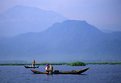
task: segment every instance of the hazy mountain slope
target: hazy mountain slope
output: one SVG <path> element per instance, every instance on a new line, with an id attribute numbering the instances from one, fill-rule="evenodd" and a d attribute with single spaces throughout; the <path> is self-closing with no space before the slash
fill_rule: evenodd
<path id="1" fill-rule="evenodd" d="M 0 37 L 5 36 L 14 36 L 22 33 L 33 32 L 39 32 L 46 29 L 52 25 L 53 24 L 57 22 L 60 22 L 65 20 L 66 18 L 54 12 L 50 11 L 40 10 L 42 9 L 32 7 L 20 6 L 16 6 L 12 8 L 5 12 L 0 15 Z"/>
<path id="2" fill-rule="evenodd" d="M 16 58 L 21 56 L 21 58 L 25 58 L 25 57 L 29 59 L 36 58 L 42 60 L 74 60 L 86 59 L 89 60 L 93 59 L 102 60 L 116 60 L 121 59 L 118 57 L 121 57 L 121 41 L 120 36 L 121 38 L 121 32 L 106 33 L 102 32 L 95 27 L 91 25 L 84 21 L 74 20 L 68 20 L 61 23 L 57 23 L 52 26 L 46 30 L 42 32 L 34 33 L 28 33 L 21 35 L 8 39 L 1 41 L 0 46 L 1 52 L 0 52 L 3 57 L 8 57 L 12 56 L 12 57 Z"/>

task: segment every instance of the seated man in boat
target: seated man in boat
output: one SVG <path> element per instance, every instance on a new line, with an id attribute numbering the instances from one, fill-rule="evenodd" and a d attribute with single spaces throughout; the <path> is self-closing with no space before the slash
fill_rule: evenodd
<path id="1" fill-rule="evenodd" d="M 45 68 L 45 69 L 48 74 L 52 74 L 53 72 L 53 66 L 49 64 L 47 64 Z"/>

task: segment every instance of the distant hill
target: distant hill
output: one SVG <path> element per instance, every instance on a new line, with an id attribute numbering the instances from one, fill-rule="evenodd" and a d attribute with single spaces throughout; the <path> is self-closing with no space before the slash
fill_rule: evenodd
<path id="1" fill-rule="evenodd" d="M 17 59 L 30 59 L 30 60 L 34 58 L 42 61 L 59 61 L 78 60 L 120 60 L 121 58 L 121 32 L 119 32 L 105 33 L 99 30 L 94 26 L 89 24 L 85 21 L 73 20 L 67 20 L 65 21 L 60 23 L 56 23 L 54 24 L 46 30 L 42 32 L 28 33 L 24 34 L 14 37 L 7 39 L 1 40 L 0 45 L 0 54 L 2 58 Z"/>
<path id="2" fill-rule="evenodd" d="M 45 30 L 53 24 L 57 22 L 61 22 L 65 20 L 66 18 L 61 15 L 58 14 L 52 11 L 47 11 L 37 8 L 32 7 L 20 6 L 16 6 L 12 8 L 5 12 L 1 14 L 0 15 L 0 37 L 5 36 L 13 36 L 24 33 L 31 32 L 39 32 Z"/>

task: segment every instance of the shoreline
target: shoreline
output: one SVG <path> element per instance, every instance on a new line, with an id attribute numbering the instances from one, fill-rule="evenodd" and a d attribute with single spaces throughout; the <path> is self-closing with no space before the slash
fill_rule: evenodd
<path id="1" fill-rule="evenodd" d="M 92 64 L 92 65 L 116 65 L 118 64 L 121 65 L 121 62 L 63 62 L 63 63 L 57 63 L 55 62 L 55 63 L 49 63 L 49 64 L 52 64 L 52 65 L 70 65 L 70 66 L 86 66 L 86 65 L 89 65 Z M 0 66 L 24 66 L 24 65 L 31 65 L 31 63 L 0 63 Z M 48 64 L 48 63 L 37 63 L 36 65 L 42 66 Z M 75 65 L 75 63 L 81 63 L 77 65 L 77 64 Z M 74 65 L 73 65 L 74 64 Z"/>

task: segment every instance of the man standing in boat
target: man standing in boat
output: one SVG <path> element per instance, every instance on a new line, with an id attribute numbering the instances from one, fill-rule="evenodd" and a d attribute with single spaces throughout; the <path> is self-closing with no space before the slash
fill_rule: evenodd
<path id="1" fill-rule="evenodd" d="M 52 74 L 53 72 L 53 66 L 51 64 L 47 64 L 45 68 L 45 69 L 48 74 Z"/>
<path id="2" fill-rule="evenodd" d="M 32 67 L 35 67 L 35 59 L 32 63 Z"/>

